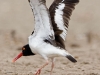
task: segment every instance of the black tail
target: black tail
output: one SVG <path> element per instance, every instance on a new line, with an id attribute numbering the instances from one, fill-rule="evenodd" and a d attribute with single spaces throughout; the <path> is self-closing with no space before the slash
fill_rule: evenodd
<path id="1" fill-rule="evenodd" d="M 78 61 L 73 57 L 70 55 L 65 56 L 71 61 L 74 63 Z"/>

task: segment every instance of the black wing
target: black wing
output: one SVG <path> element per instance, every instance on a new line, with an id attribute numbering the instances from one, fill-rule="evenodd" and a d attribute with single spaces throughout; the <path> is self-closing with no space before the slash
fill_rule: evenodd
<path id="1" fill-rule="evenodd" d="M 64 42 L 66 37 L 67 33 L 68 26 L 70 17 L 74 8 L 75 8 L 75 5 L 80 1 L 78 0 L 54 0 L 54 1 L 50 7 L 49 10 L 51 17 L 51 19 L 54 31 L 55 35 L 55 39 L 58 43 L 59 46 L 63 48 L 65 48 Z"/>

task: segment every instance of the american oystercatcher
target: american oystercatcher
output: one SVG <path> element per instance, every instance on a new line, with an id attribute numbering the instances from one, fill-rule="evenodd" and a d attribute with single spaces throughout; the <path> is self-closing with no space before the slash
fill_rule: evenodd
<path id="1" fill-rule="evenodd" d="M 49 60 L 48 61 L 49 57 L 52 61 L 52 64 L 51 71 L 50 75 L 52 74 L 52 72 L 54 65 L 54 58 L 59 56 L 63 56 L 67 58 L 71 61 L 75 63 L 76 62 L 77 62 L 75 58 L 69 53 L 68 52 L 65 48 L 65 44 L 64 44 L 67 33 L 69 20 L 73 10 L 75 7 L 75 5 L 80 1 L 78 0 L 54 0 L 54 1 L 50 7 L 49 10 L 46 6 L 46 1 L 44 0 L 28 0 L 29 2 L 34 15 L 35 21 L 35 28 L 31 35 L 29 37 L 29 43 L 26 45 L 22 47 L 22 51 L 17 57 L 13 59 L 13 63 L 14 62 L 19 58 L 22 56 L 26 56 L 40 54 L 46 61 L 46 63 L 39 68 L 35 74 L 35 75 L 39 75 L 41 71 L 41 69 L 45 67 L 47 64 L 48 66 Z"/>

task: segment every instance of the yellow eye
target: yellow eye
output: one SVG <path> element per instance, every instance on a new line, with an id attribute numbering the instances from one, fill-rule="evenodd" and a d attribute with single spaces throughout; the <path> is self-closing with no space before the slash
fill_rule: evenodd
<path id="1" fill-rule="evenodd" d="M 25 50 L 24 46 L 22 49 L 23 50 Z"/>

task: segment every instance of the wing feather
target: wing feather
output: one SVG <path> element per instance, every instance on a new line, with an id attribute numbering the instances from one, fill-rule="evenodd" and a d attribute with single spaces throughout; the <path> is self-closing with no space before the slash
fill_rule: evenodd
<path id="1" fill-rule="evenodd" d="M 44 0 L 28 0 L 30 4 L 34 17 L 35 21 L 35 28 L 33 33 L 32 31 L 32 35 L 33 37 L 38 36 L 42 38 L 47 38 L 48 37 L 52 39 L 56 38 L 54 37 L 54 33 L 51 21 L 49 11 L 46 6 L 46 1 Z"/>
<path id="2" fill-rule="evenodd" d="M 73 10 L 75 7 L 75 5 L 80 1 L 78 0 L 54 0 L 54 1 L 50 7 L 49 10 L 51 17 L 53 27 L 55 35 L 55 39 L 58 43 L 59 44 L 63 47 L 61 48 L 65 48 L 64 42 L 66 37 L 68 28 L 69 20 Z"/>

